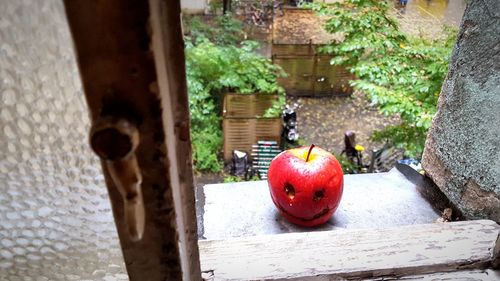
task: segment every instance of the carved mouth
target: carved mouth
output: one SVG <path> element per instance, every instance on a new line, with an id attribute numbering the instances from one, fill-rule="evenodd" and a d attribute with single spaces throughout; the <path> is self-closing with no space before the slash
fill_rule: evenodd
<path id="1" fill-rule="evenodd" d="M 300 220 L 306 222 L 312 221 L 322 217 L 328 214 L 331 210 L 330 208 L 325 208 L 321 211 L 310 218 L 304 218 L 298 217 L 288 212 L 278 203 L 278 207 L 280 210 L 281 211 L 289 216 L 294 218 L 295 219 Z"/>

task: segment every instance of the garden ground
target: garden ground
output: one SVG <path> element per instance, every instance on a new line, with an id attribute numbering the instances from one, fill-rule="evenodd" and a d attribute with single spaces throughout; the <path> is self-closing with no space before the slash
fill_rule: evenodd
<path id="1" fill-rule="evenodd" d="M 350 130 L 356 132 L 356 141 L 367 149 L 375 149 L 382 146 L 383 144 L 371 142 L 369 139 L 374 130 L 381 129 L 388 125 L 396 124 L 399 118 L 395 117 L 385 116 L 378 112 L 377 108 L 369 103 L 362 93 L 356 92 L 349 97 L 299 98 L 288 97 L 288 103 L 296 103 L 300 105 L 297 110 L 298 118 L 299 134 L 305 141 L 307 146 L 312 143 L 316 145 L 336 154 L 340 154 L 344 147 L 344 132 Z"/>

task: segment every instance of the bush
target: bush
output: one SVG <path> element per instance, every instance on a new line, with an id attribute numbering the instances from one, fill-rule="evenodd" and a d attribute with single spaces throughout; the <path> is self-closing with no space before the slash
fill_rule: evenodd
<path id="1" fill-rule="evenodd" d="M 335 157 L 339 162 L 342 168 L 344 174 L 353 174 L 357 173 L 358 169 L 359 168 L 344 155 L 340 154 L 341 155 L 335 154 L 334 155 Z"/>
<path id="2" fill-rule="evenodd" d="M 203 171 L 218 172 L 223 169 L 223 164 L 219 158 L 219 153 L 221 149 L 222 145 L 222 136 L 221 132 L 219 128 L 212 128 L 212 130 L 209 129 L 200 131 L 193 130 L 191 131 L 193 151 L 193 157 L 196 171 Z"/>
<path id="3" fill-rule="evenodd" d="M 246 38 L 246 34 L 243 30 L 242 23 L 229 14 L 218 16 L 214 18 L 210 25 L 207 24 L 198 16 L 187 17 L 185 26 L 188 32 L 188 39 L 193 43 L 203 38 L 208 40 L 219 46 L 236 46 Z"/>
<path id="4" fill-rule="evenodd" d="M 225 175 L 223 182 L 226 183 L 238 182 L 247 181 L 257 181 L 262 180 L 256 175 L 248 179 L 245 179 L 241 177 L 229 175 L 227 175 L 226 177 Z"/>
<path id="5" fill-rule="evenodd" d="M 221 107 L 223 95 L 229 92 L 245 94 L 255 93 L 272 94 L 281 94 L 280 99 L 266 112 L 265 117 L 279 116 L 285 101 L 283 88 L 278 85 L 277 78 L 285 75 L 280 67 L 272 64 L 270 60 L 255 53 L 258 43 L 250 41 L 244 41 L 239 44 L 241 46 L 225 45 L 221 41 L 219 46 L 208 39 L 202 34 L 198 34 L 195 39 L 186 37 L 186 61 L 189 102 L 191 117 L 191 130 L 193 149 L 194 168 L 198 171 L 220 172 L 224 164 L 220 161 L 220 152 L 222 148 Z"/>

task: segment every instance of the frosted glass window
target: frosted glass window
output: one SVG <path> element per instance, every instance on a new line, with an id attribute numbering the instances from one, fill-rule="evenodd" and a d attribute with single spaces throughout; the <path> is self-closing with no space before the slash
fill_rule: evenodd
<path id="1" fill-rule="evenodd" d="M 90 149 L 88 143 L 89 120 L 62 0 L 17 0 L 13 1 L 0 1 L 0 248 L 0 280 L 128 280 L 125 269 L 104 180 L 99 162 Z"/>

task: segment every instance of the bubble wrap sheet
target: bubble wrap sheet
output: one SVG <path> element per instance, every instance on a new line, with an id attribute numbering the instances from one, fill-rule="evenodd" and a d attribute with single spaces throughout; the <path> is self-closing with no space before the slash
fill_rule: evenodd
<path id="1" fill-rule="evenodd" d="M 89 120 L 62 0 L 17 0 L 13 1 L 0 1 L 0 95 L 1 99 L 0 116 L 0 280 L 128 280 L 125 269 L 106 189 L 99 161 L 89 149 L 88 134 Z"/>

